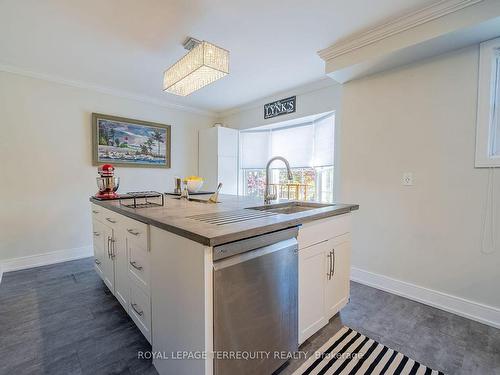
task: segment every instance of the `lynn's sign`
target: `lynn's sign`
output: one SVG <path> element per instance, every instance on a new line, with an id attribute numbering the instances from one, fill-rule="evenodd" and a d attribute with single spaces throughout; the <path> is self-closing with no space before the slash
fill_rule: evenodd
<path id="1" fill-rule="evenodd" d="M 264 107 L 264 119 L 267 119 L 286 114 L 292 113 L 296 111 L 296 95 L 288 98 L 265 104 Z"/>

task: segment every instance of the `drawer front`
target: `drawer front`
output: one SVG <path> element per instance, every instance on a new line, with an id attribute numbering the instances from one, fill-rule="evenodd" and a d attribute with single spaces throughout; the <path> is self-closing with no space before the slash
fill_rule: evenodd
<path id="1" fill-rule="evenodd" d="M 148 225 L 144 223 L 126 217 L 122 217 L 122 219 L 120 227 L 126 232 L 127 238 L 141 246 L 145 249 L 149 251 L 148 237 L 149 239 L 148 229 Z"/>
<path id="2" fill-rule="evenodd" d="M 332 217 L 307 223 L 305 223 L 299 230 L 298 238 L 299 250 L 321 242 L 350 232 L 351 222 L 350 214 L 346 214 L 342 215 Z"/>
<path id="3" fill-rule="evenodd" d="M 104 209 L 100 220 L 107 225 L 111 226 L 112 228 L 116 228 L 121 225 L 122 222 L 125 217 L 112 211 L 105 209 Z"/>
<path id="4" fill-rule="evenodd" d="M 132 283 L 131 282 L 130 291 L 130 300 L 129 313 L 131 317 L 134 321 L 145 337 L 151 342 L 151 306 L 150 299 L 149 295 Z"/>
<path id="5" fill-rule="evenodd" d="M 141 289 L 148 293 L 149 293 L 150 289 L 150 259 L 149 252 L 137 242 L 127 237 L 128 257 L 128 265 L 129 275 L 132 281 L 136 283 Z"/>
<path id="6" fill-rule="evenodd" d="M 93 239 L 93 244 L 94 248 L 97 247 L 104 249 L 105 245 L 105 229 L 103 225 L 99 221 L 95 220 L 92 221 Z"/>
<path id="7" fill-rule="evenodd" d="M 93 220 L 97 220 L 102 221 L 104 214 L 104 212 L 108 210 L 106 210 L 100 206 L 97 205 L 92 203 L 91 206 L 91 212 Z"/>
<path id="8" fill-rule="evenodd" d="M 118 227 L 125 221 L 126 217 L 115 212 L 102 207 L 98 205 L 92 204 L 92 215 L 94 219 L 99 221 L 114 228 Z"/>

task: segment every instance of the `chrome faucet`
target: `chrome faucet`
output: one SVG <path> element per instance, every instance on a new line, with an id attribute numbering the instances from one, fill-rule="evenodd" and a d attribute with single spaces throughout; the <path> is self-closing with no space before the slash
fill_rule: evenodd
<path id="1" fill-rule="evenodd" d="M 277 200 L 277 193 L 276 186 L 272 186 L 272 193 L 269 184 L 270 176 L 269 178 L 270 167 L 271 163 L 276 160 L 280 160 L 283 161 L 286 167 L 289 180 L 292 180 L 293 176 L 290 167 L 289 162 L 285 158 L 280 156 L 272 157 L 268 162 L 266 166 L 265 192 L 264 193 L 264 204 L 270 204 L 272 200 Z"/>

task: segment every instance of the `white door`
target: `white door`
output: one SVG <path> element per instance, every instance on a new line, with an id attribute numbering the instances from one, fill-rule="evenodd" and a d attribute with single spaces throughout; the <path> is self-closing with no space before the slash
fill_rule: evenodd
<path id="1" fill-rule="evenodd" d="M 327 319 L 333 317 L 348 301 L 349 297 L 350 275 L 350 262 L 351 244 L 349 236 L 347 235 L 335 238 L 328 241 L 328 248 L 326 252 L 326 286 L 325 291 L 326 311 Z"/>
<path id="2" fill-rule="evenodd" d="M 114 293 L 114 261 L 112 257 L 112 251 L 113 229 L 104 224 L 102 225 L 104 236 L 104 254 L 102 263 L 103 279 L 104 282 L 108 287 L 111 292 Z"/>
<path id="3" fill-rule="evenodd" d="M 128 263 L 126 237 L 124 230 L 114 229 L 113 231 L 112 256 L 114 263 L 114 269 L 115 279 L 114 292 L 115 296 L 127 311 L 129 304 L 129 296 Z"/>
<path id="4" fill-rule="evenodd" d="M 101 278 L 103 278 L 103 264 L 105 253 L 105 235 L 103 225 L 97 221 L 93 219 L 93 239 L 94 261 L 94 266 L 96 271 Z"/>
<path id="5" fill-rule="evenodd" d="M 299 345 L 329 322 L 325 312 L 325 293 L 326 275 L 325 268 L 327 263 L 325 254 L 329 249 L 329 242 L 325 241 L 299 250 Z"/>

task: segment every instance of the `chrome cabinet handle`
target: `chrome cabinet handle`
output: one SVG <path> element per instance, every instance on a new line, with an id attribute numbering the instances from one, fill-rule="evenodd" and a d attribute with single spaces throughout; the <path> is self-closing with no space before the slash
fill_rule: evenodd
<path id="1" fill-rule="evenodd" d="M 136 265 L 138 264 L 134 261 L 131 261 L 129 262 L 131 266 L 138 270 L 142 270 L 143 268 L 142 266 Z"/>
<path id="2" fill-rule="evenodd" d="M 95 259 L 95 264 L 99 265 L 102 263 L 97 259 Z"/>
<path id="3" fill-rule="evenodd" d="M 332 249 L 332 270 L 331 272 L 332 278 L 335 274 L 335 249 Z"/>
<path id="4" fill-rule="evenodd" d="M 327 274 L 328 280 L 332 279 L 331 278 L 331 264 L 332 254 L 330 251 L 327 256 L 328 260 L 328 264 L 329 268 Z"/>
<path id="5" fill-rule="evenodd" d="M 100 237 L 100 233 L 96 231 L 93 232 L 94 236 L 98 237 L 99 235 Z"/>
<path id="6" fill-rule="evenodd" d="M 107 248 L 108 258 L 111 259 L 110 246 L 111 238 L 112 237 L 108 236 L 107 241 Z"/>
<path id="7" fill-rule="evenodd" d="M 136 313 L 141 316 L 145 313 L 141 310 L 138 310 L 137 308 L 137 304 L 133 303 L 131 303 L 131 306 Z"/>
<path id="8" fill-rule="evenodd" d="M 114 259 L 116 255 L 115 252 L 115 244 L 116 240 L 112 238 L 111 239 L 111 259 Z"/>
<path id="9" fill-rule="evenodd" d="M 116 224 L 116 221 L 111 219 L 112 218 L 106 218 L 107 221 L 114 224 L 115 222 Z"/>
<path id="10" fill-rule="evenodd" d="M 127 232 L 135 236 L 137 236 L 141 233 L 139 231 L 135 231 L 132 229 L 127 229 Z"/>

